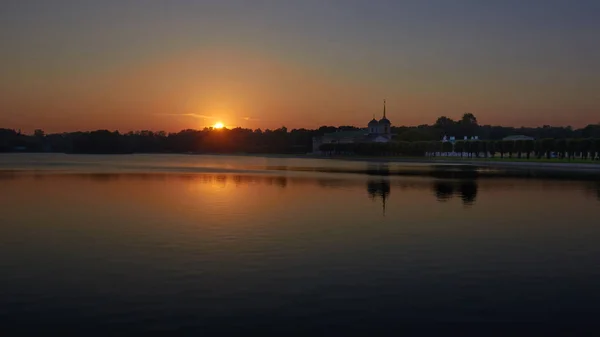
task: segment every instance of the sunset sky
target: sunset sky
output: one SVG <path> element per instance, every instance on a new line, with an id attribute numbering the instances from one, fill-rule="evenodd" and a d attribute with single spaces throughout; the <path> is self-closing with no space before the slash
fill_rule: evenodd
<path id="1" fill-rule="evenodd" d="M 189 128 L 201 128 L 222 121 L 227 127 L 270 128 L 314 128 L 324 125 L 365 125 L 375 114 L 380 115 L 384 97 L 388 103 L 388 116 L 394 125 L 412 125 L 432 123 L 441 115 L 457 118 L 465 112 L 474 113 L 482 124 L 528 125 L 533 126 L 546 124 L 579 126 L 600 122 L 600 0 L 454 0 L 180 0 L 164 1 L 144 0 L 64 1 L 4 0 L 0 5 L 0 127 L 30 131 L 38 127 L 50 132 L 104 129 L 125 131 L 143 129 L 174 131 Z"/>

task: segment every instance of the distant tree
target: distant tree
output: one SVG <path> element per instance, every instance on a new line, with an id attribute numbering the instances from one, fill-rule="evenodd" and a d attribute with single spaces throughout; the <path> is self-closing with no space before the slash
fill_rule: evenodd
<path id="1" fill-rule="evenodd" d="M 506 153 L 504 146 L 504 141 L 502 140 L 497 140 L 499 141 L 495 141 L 494 146 L 495 150 L 499 153 L 500 153 L 501 159 L 505 158 L 504 157 L 505 151 Z"/>
<path id="2" fill-rule="evenodd" d="M 514 141 L 514 150 L 517 154 L 517 156 L 520 160 L 522 156 L 522 152 L 524 151 L 524 145 L 523 140 L 519 140 L 521 139 Z"/>
<path id="3" fill-rule="evenodd" d="M 422 141 L 435 140 L 435 137 L 432 137 L 432 135 L 422 130 L 416 129 L 411 129 L 402 133 L 397 136 L 397 139 L 403 141 L 409 141 L 413 142 L 418 141 Z"/>
<path id="4" fill-rule="evenodd" d="M 478 157 L 480 156 L 481 146 L 481 142 L 477 140 L 471 142 L 471 152 L 475 154 L 476 157 Z"/>
<path id="5" fill-rule="evenodd" d="M 339 126 L 337 129 L 340 131 L 354 131 L 361 130 L 358 127 L 352 126 Z"/>
<path id="6" fill-rule="evenodd" d="M 597 143 L 598 139 L 590 138 L 589 141 L 589 148 L 590 146 L 589 155 L 591 160 L 595 160 L 595 159 L 598 154 L 600 143 Z"/>
<path id="7" fill-rule="evenodd" d="M 494 141 L 488 141 L 484 142 L 486 143 L 487 152 L 489 152 L 489 155 L 493 158 L 495 157 L 496 151 L 496 142 Z"/>
<path id="8" fill-rule="evenodd" d="M 436 121 L 434 125 L 434 127 L 442 128 L 442 129 L 454 126 L 456 122 L 450 118 L 449 118 L 445 116 L 440 116 Z"/>
<path id="9" fill-rule="evenodd" d="M 566 150 L 569 161 L 570 160 L 574 159 L 576 155 L 579 145 L 579 140 L 577 139 L 568 139 L 566 142 Z"/>
<path id="10" fill-rule="evenodd" d="M 409 155 L 410 149 L 410 143 L 405 141 L 399 141 L 401 142 L 396 142 L 392 143 L 392 148 L 395 153 L 401 155 Z"/>
<path id="11" fill-rule="evenodd" d="M 568 153 L 567 140 L 565 139 L 559 139 L 555 141 L 554 145 L 554 149 L 556 152 L 556 154 L 559 159 L 563 159 L 565 158 L 565 154 Z"/>
<path id="12" fill-rule="evenodd" d="M 332 126 L 322 126 L 316 131 L 316 135 L 321 136 L 327 133 L 332 133 L 337 131 L 337 128 Z"/>
<path id="13" fill-rule="evenodd" d="M 462 116 L 461 121 L 462 124 L 471 125 L 476 125 L 478 124 L 477 119 L 472 113 L 466 113 Z"/>
<path id="14" fill-rule="evenodd" d="M 595 138 L 593 141 L 595 152 L 595 156 L 597 160 L 600 160 L 600 136 L 599 138 Z"/>
<path id="15" fill-rule="evenodd" d="M 593 147 L 593 143 L 591 139 L 587 138 L 583 139 L 581 139 L 580 138 L 578 146 L 579 144 L 578 150 L 580 153 L 581 157 L 583 160 L 587 160 L 588 156 L 590 155 L 590 151 L 591 151 Z"/>
<path id="16" fill-rule="evenodd" d="M 339 144 L 338 144 L 336 149 L 337 153 L 347 154 L 351 154 L 355 152 L 355 144 L 353 143 L 341 143 Z"/>
<path id="17" fill-rule="evenodd" d="M 414 145 L 415 143 L 414 152 L 415 150 L 414 155 L 417 156 L 424 156 L 427 149 L 427 147 L 429 143 L 428 141 L 419 141 L 417 142 L 413 142 Z"/>
<path id="18" fill-rule="evenodd" d="M 489 156 L 489 142 L 484 140 L 482 141 L 480 141 L 480 150 L 482 153 L 484 158 L 488 158 Z"/>
<path id="19" fill-rule="evenodd" d="M 455 152 L 459 153 L 462 158 L 465 151 L 465 141 L 461 140 L 459 140 L 455 142 L 454 146 Z"/>
<path id="20" fill-rule="evenodd" d="M 476 117 L 471 113 L 465 113 L 459 122 L 461 131 L 461 136 L 466 136 L 470 137 L 474 136 L 478 128 L 478 123 Z"/>
<path id="21" fill-rule="evenodd" d="M 473 154 L 472 147 L 472 142 L 467 140 L 467 141 L 464 142 L 464 152 L 466 152 L 468 158 L 472 157 L 472 152 Z"/>
<path id="22" fill-rule="evenodd" d="M 549 159 L 551 158 L 551 154 L 555 151 L 555 140 L 550 138 L 547 138 L 542 140 L 542 147 L 543 151 L 546 155 L 546 158 Z"/>
<path id="23" fill-rule="evenodd" d="M 438 134 L 440 138 L 443 136 L 456 136 L 457 133 L 459 129 L 458 128 L 458 123 L 453 120 L 452 119 L 445 116 L 440 116 L 432 127 L 438 130 Z"/>
<path id="24" fill-rule="evenodd" d="M 38 138 L 44 138 L 45 134 L 45 132 L 44 131 L 40 129 L 36 129 L 35 131 L 34 129 L 34 136 Z"/>
<path id="25" fill-rule="evenodd" d="M 539 140 L 536 140 L 534 145 L 535 149 L 535 154 L 536 158 L 540 159 L 541 158 L 544 156 L 544 147 L 543 143 L 541 139 L 537 139 Z"/>
<path id="26" fill-rule="evenodd" d="M 584 138 L 600 138 L 600 123 L 598 124 L 592 124 L 588 125 L 581 130 L 581 136 Z"/>
<path id="27" fill-rule="evenodd" d="M 447 153 L 451 153 L 453 149 L 453 146 L 451 142 L 447 141 L 442 143 L 442 152 Z"/>
<path id="28" fill-rule="evenodd" d="M 436 153 L 441 151 L 441 144 L 443 144 L 439 141 L 431 141 L 427 142 L 427 151 L 430 155 L 435 157 L 438 154 Z"/>
<path id="29" fill-rule="evenodd" d="M 331 153 L 333 150 L 334 152 L 334 144 L 330 143 L 324 143 L 319 146 L 319 150 L 326 153 Z"/>
<path id="30" fill-rule="evenodd" d="M 503 149 L 509 154 L 509 158 L 512 158 L 513 153 L 515 150 L 515 142 L 511 140 L 505 140 L 507 141 L 503 141 Z"/>
<path id="31" fill-rule="evenodd" d="M 524 140 L 523 145 L 523 149 L 526 154 L 526 158 L 529 159 L 531 154 L 534 150 L 535 148 L 535 144 L 534 140 L 528 139 L 530 140 Z"/>

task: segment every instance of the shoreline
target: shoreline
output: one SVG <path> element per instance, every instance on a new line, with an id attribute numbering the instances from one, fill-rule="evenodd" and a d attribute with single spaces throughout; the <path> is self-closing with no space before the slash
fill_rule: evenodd
<path id="1" fill-rule="evenodd" d="M 504 169 L 529 170 L 547 170 L 565 172 L 595 172 L 600 173 L 600 162 L 596 161 L 582 162 L 541 161 L 534 159 L 530 161 L 522 159 L 468 158 L 459 158 L 439 157 L 435 158 L 427 157 L 376 157 L 354 156 L 327 156 L 312 154 L 270 154 L 266 153 L 262 154 L 242 153 L 223 154 L 211 153 L 136 153 L 132 154 L 87 154 L 89 155 L 125 157 L 139 155 L 143 156 L 162 155 L 212 156 L 252 157 L 265 158 L 292 159 L 308 159 L 356 162 L 389 163 L 400 163 L 430 165 L 458 165 L 491 168 Z M 40 154 L 47 155 L 86 156 L 86 154 L 42 153 L 2 153 L 12 155 L 30 155 Z"/>
<path id="2" fill-rule="evenodd" d="M 350 157 L 324 157 L 323 159 L 350 161 L 371 162 L 410 163 L 423 164 L 460 165 L 464 165 L 484 167 L 512 168 L 531 169 L 557 169 L 592 170 L 596 170 L 600 172 L 600 163 L 595 163 L 590 161 L 590 163 L 582 163 L 578 162 L 574 163 L 565 162 L 513 161 L 508 161 L 489 159 L 440 159 L 406 158 L 395 158 L 391 157 L 381 158 L 358 157 L 354 158 Z M 308 158 L 320 158 L 318 157 L 305 157 Z"/>

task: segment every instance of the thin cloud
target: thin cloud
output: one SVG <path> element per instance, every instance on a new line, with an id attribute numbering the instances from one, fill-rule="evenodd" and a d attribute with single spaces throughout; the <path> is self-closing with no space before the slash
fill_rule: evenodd
<path id="1" fill-rule="evenodd" d="M 196 114 L 192 113 L 178 114 L 173 114 L 168 113 L 164 114 L 160 114 L 158 115 L 176 116 L 183 116 L 196 118 L 201 119 L 215 119 L 215 117 L 206 115 Z"/>
<path id="2" fill-rule="evenodd" d="M 260 120 L 255 118 L 249 117 L 244 117 L 241 119 L 248 121 L 258 121 Z"/>

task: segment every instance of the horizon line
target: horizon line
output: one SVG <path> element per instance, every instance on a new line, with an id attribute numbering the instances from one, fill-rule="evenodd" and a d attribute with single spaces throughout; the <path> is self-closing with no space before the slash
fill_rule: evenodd
<path id="1" fill-rule="evenodd" d="M 81 129 L 70 131 L 51 131 L 46 134 L 53 134 L 72 133 L 83 132 L 106 131 L 123 133 L 147 131 L 155 132 L 176 133 L 187 130 L 201 131 L 213 128 L 213 126 L 212 125 L 199 128 L 186 128 L 176 131 L 172 131 L 148 128 L 134 129 L 123 130 L 123 129 L 96 128 L 92 129 Z M 519 126 L 504 125 L 498 124 L 476 124 L 480 127 L 497 127 L 519 129 L 525 128 L 534 129 L 547 127 L 554 128 L 570 128 L 575 131 L 583 129 L 589 126 L 600 126 L 600 123 L 589 123 L 580 127 L 576 127 L 572 125 L 557 125 L 547 124 L 532 126 L 523 125 Z M 253 128 L 238 126 L 233 127 L 229 126 L 225 126 L 224 129 L 229 130 L 238 129 L 250 130 L 254 131 L 259 129 L 263 131 L 269 130 L 273 131 L 284 127 L 288 130 L 311 130 L 315 131 L 322 127 L 330 127 L 337 128 L 350 127 L 360 129 L 369 129 L 366 127 L 360 127 L 348 124 L 332 125 L 323 124 L 315 128 L 309 128 L 303 127 L 295 128 L 291 128 L 284 125 L 274 128 L 263 128 L 261 127 Z M 25 129 L 26 132 L 23 132 L 23 128 L 13 128 L 0 126 L 0 130 L 4 129 L 16 131 L 22 134 L 28 134 L 27 131 L 31 131 L 31 135 L 37 130 L 41 130 L 47 132 L 42 128 Z M 394 125 L 390 128 L 416 128 L 423 126 L 433 127 L 435 123 L 430 124 L 406 125 Z"/>

